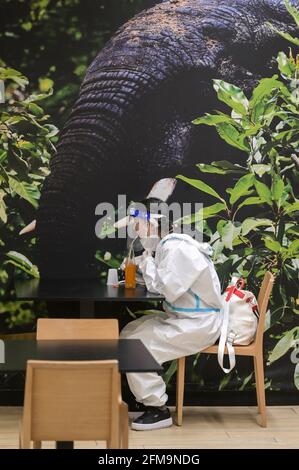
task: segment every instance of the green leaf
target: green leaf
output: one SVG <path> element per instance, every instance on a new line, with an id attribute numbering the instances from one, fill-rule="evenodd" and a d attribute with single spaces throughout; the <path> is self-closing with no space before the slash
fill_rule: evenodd
<path id="1" fill-rule="evenodd" d="M 245 140 L 245 136 L 238 132 L 238 131 L 233 125 L 225 123 L 224 123 L 217 125 L 217 130 L 221 138 L 227 142 L 230 145 L 244 151 L 249 152 L 250 148 L 248 144 L 247 144 Z"/>
<path id="2" fill-rule="evenodd" d="M 52 137 L 58 134 L 59 130 L 57 127 L 51 124 L 47 124 L 43 127 L 47 128 L 49 132 L 47 132 L 49 133 L 45 136 L 50 139 Z"/>
<path id="3" fill-rule="evenodd" d="M 227 122 L 228 123 L 234 124 L 234 120 L 229 116 L 222 114 L 212 115 L 207 113 L 203 116 L 195 119 L 191 122 L 196 125 L 203 124 L 210 126 L 215 126 L 221 123 Z"/>
<path id="4" fill-rule="evenodd" d="M 271 169 L 271 165 L 265 164 L 253 164 L 251 167 L 254 172 L 255 173 L 260 177 L 262 177 L 265 173 L 269 173 Z"/>
<path id="5" fill-rule="evenodd" d="M 4 161 L 6 160 L 8 152 L 6 151 L 8 150 L 0 149 L 0 163 L 1 161 L 4 165 Z"/>
<path id="6" fill-rule="evenodd" d="M 292 241 L 287 250 L 287 254 L 291 257 L 294 257 L 298 255 L 299 253 L 299 239 L 295 239 L 297 240 Z"/>
<path id="7" fill-rule="evenodd" d="M 31 30 L 33 25 L 32 26 L 32 22 L 28 21 L 29 22 L 23 22 L 21 25 L 21 26 L 25 31 L 29 31 Z"/>
<path id="8" fill-rule="evenodd" d="M 294 383 L 297 389 L 299 390 L 299 363 L 297 363 L 295 367 L 294 374 Z"/>
<path id="9" fill-rule="evenodd" d="M 297 236 L 298 238 L 299 236 L 299 225 L 293 225 L 291 224 L 286 230 L 285 234 L 287 235 L 292 234 Z"/>
<path id="10" fill-rule="evenodd" d="M 28 201 L 34 208 L 38 208 L 38 201 L 40 194 L 37 188 L 30 184 L 25 182 L 21 182 L 10 176 L 9 177 L 9 185 L 11 190 L 17 194 L 22 198 Z"/>
<path id="11" fill-rule="evenodd" d="M 164 382 L 165 382 L 167 386 L 172 377 L 176 372 L 177 368 L 177 360 L 173 360 L 170 365 L 166 371 L 163 375 Z"/>
<path id="12" fill-rule="evenodd" d="M 279 359 L 286 354 L 286 353 L 291 347 L 293 343 L 294 339 L 294 332 L 296 329 L 296 327 L 291 330 L 286 332 L 278 342 L 275 346 L 269 356 L 269 362 L 272 363 Z"/>
<path id="13" fill-rule="evenodd" d="M 229 106 L 238 113 L 242 115 L 246 115 L 247 113 L 249 102 L 242 90 L 238 87 L 222 80 L 213 80 L 214 85 L 214 89 L 216 90 L 218 98 Z"/>
<path id="14" fill-rule="evenodd" d="M 39 101 L 49 97 L 53 94 L 53 92 L 52 88 L 50 89 L 49 89 L 47 93 L 41 93 L 35 94 L 37 93 L 28 96 L 23 102 L 23 103 L 27 104 L 33 102 Z"/>
<path id="15" fill-rule="evenodd" d="M 255 180 L 254 184 L 257 192 L 260 198 L 264 201 L 271 206 L 272 206 L 272 196 L 271 191 L 266 184 L 263 183 L 257 180 Z"/>
<path id="16" fill-rule="evenodd" d="M 240 165 L 225 161 L 214 161 L 210 163 L 212 164 L 206 164 L 200 163 L 196 165 L 199 169 L 201 171 L 207 173 L 226 175 L 227 174 L 241 174 L 247 172 L 246 168 L 245 168 Z"/>
<path id="17" fill-rule="evenodd" d="M 238 171 L 243 171 L 243 172 L 247 170 L 246 168 L 242 166 L 237 164 L 230 161 L 225 160 L 222 160 L 218 161 L 214 161 L 210 163 L 214 166 L 215 166 L 228 170 L 233 170 L 231 171 L 238 169 Z"/>
<path id="18" fill-rule="evenodd" d="M 21 149 L 31 150 L 35 148 L 35 147 L 32 142 L 31 142 L 21 139 L 16 142 L 16 147 L 20 148 Z"/>
<path id="19" fill-rule="evenodd" d="M 274 75 L 273 77 L 269 78 L 265 78 L 260 80 L 259 83 L 253 91 L 251 100 L 250 101 L 250 109 L 252 109 L 254 114 L 254 108 L 266 98 L 267 98 L 272 94 L 274 89 L 278 88 L 281 86 L 281 82 L 277 80 L 278 76 Z M 255 121 L 256 123 L 256 119 L 252 119 Z"/>
<path id="20" fill-rule="evenodd" d="M 245 390 L 246 386 L 250 381 L 251 380 L 253 375 L 253 370 L 244 380 L 240 388 L 239 387 L 239 391 L 241 391 Z"/>
<path id="21" fill-rule="evenodd" d="M 14 151 L 13 148 L 9 155 L 9 160 L 8 158 L 10 168 L 16 172 L 18 179 L 22 179 L 26 180 L 27 179 L 28 169 L 28 165 L 26 161 L 21 157 L 22 153 L 17 148 L 17 151 Z"/>
<path id="22" fill-rule="evenodd" d="M 233 374 L 233 372 L 229 372 L 231 373 L 225 374 L 220 383 L 218 389 L 218 391 L 222 391 L 228 384 L 232 378 Z"/>
<path id="23" fill-rule="evenodd" d="M 271 190 L 272 194 L 272 199 L 275 201 L 279 201 L 282 196 L 284 189 L 284 183 L 282 179 L 278 174 L 274 173 L 273 177 L 272 178 L 272 186 Z"/>
<path id="24" fill-rule="evenodd" d="M 218 213 L 226 210 L 227 208 L 225 204 L 221 203 L 216 203 L 216 204 L 206 207 L 204 207 L 195 213 L 190 215 L 185 216 L 180 219 L 176 220 L 177 223 L 190 224 L 203 220 L 205 220 L 211 217 L 212 217 Z"/>
<path id="25" fill-rule="evenodd" d="M 243 174 L 247 172 L 247 168 L 236 163 L 233 163 L 225 160 L 221 160 L 219 161 L 215 161 L 211 162 L 212 165 L 224 170 L 228 174 Z"/>
<path id="26" fill-rule="evenodd" d="M 98 250 L 97 250 L 95 255 L 95 259 L 96 259 L 99 261 L 112 268 L 119 268 L 120 263 L 118 262 L 120 261 L 115 258 L 111 257 L 109 260 L 105 259 L 104 255 Z"/>
<path id="27" fill-rule="evenodd" d="M 224 175 L 227 174 L 227 170 L 225 170 L 219 167 L 215 166 L 211 164 L 205 164 L 201 163 L 196 165 L 199 169 L 201 172 L 208 173 Z"/>
<path id="28" fill-rule="evenodd" d="M 291 4 L 289 0 L 284 0 L 285 5 L 288 11 L 293 18 L 297 26 L 299 27 L 299 9 Z"/>
<path id="29" fill-rule="evenodd" d="M 242 235 L 245 236 L 251 231 L 255 229 L 260 226 L 272 226 L 273 224 L 273 222 L 269 219 L 248 218 L 247 218 L 242 223 Z"/>
<path id="30" fill-rule="evenodd" d="M 0 67 L 0 80 L 5 80 L 9 79 L 15 82 L 19 85 L 23 87 L 29 83 L 28 79 L 18 71 L 12 68 L 8 68 Z"/>
<path id="31" fill-rule="evenodd" d="M 297 46 L 299 46 L 299 38 L 294 37 L 288 33 L 279 31 L 278 30 L 274 28 L 277 33 L 283 38 L 288 41 Z"/>
<path id="32" fill-rule="evenodd" d="M 203 219 L 206 219 L 218 213 L 226 210 L 227 208 L 226 204 L 222 203 L 216 203 L 216 204 L 206 207 L 203 208 Z"/>
<path id="33" fill-rule="evenodd" d="M 277 60 L 279 69 L 282 74 L 283 75 L 287 77 L 293 77 L 296 70 L 296 65 L 288 58 L 284 52 L 279 52 L 278 55 Z"/>
<path id="34" fill-rule="evenodd" d="M 271 251 L 278 253 L 279 252 L 282 250 L 282 247 L 279 242 L 270 237 L 265 237 L 263 238 L 265 246 Z"/>
<path id="35" fill-rule="evenodd" d="M 299 211 L 299 201 L 294 202 L 296 203 L 288 204 L 288 205 L 284 207 L 284 212 L 285 214 L 289 214 L 296 211 Z"/>
<path id="36" fill-rule="evenodd" d="M 33 102 L 32 102 L 28 104 L 28 108 L 29 112 L 33 113 L 36 117 L 42 117 L 44 114 L 44 112 L 42 108 L 35 103 Z"/>
<path id="37" fill-rule="evenodd" d="M 9 181 L 9 177 L 7 172 L 6 171 L 6 170 L 2 164 L 0 162 L 0 181 L 1 183 L 1 178 L 8 184 Z"/>
<path id="38" fill-rule="evenodd" d="M 182 175 L 177 175 L 176 178 L 180 179 L 185 182 L 205 193 L 209 194 L 220 200 L 225 204 L 226 204 L 225 200 L 212 188 L 201 180 L 188 178 Z"/>
<path id="39" fill-rule="evenodd" d="M 241 230 L 241 226 L 238 227 L 234 225 L 231 221 L 227 221 L 222 227 L 221 231 L 222 233 L 221 238 L 223 243 L 225 247 L 231 250 L 233 249 L 233 243 L 235 239 L 239 236 Z"/>
<path id="40" fill-rule="evenodd" d="M 39 274 L 37 266 L 33 265 L 27 257 L 18 252 L 14 251 L 9 251 L 6 255 L 9 259 L 10 260 L 5 262 L 6 264 L 10 263 L 27 273 L 36 278 L 39 278 Z"/>
<path id="41" fill-rule="evenodd" d="M 53 80 L 47 77 L 43 77 L 45 78 L 39 78 L 39 88 L 42 93 L 46 93 L 52 88 L 54 83 Z"/>
<path id="42" fill-rule="evenodd" d="M 134 311 L 135 318 L 137 316 L 149 315 L 153 315 L 157 314 L 161 312 L 161 310 L 153 309 L 144 309 L 140 310 Z"/>
<path id="43" fill-rule="evenodd" d="M 254 175 L 250 173 L 250 174 L 245 175 L 239 179 L 234 188 L 228 188 L 231 190 L 227 190 L 230 194 L 230 203 L 233 204 L 241 197 L 247 194 L 248 189 L 253 186 L 254 179 Z"/>
<path id="44" fill-rule="evenodd" d="M 0 218 L 4 224 L 7 222 L 6 205 L 4 201 L 4 198 L 6 195 L 5 191 L 4 191 L 0 189 Z"/>

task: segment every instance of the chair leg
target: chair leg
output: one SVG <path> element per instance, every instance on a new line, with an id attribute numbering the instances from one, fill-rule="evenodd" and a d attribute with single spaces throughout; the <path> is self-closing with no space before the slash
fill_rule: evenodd
<path id="1" fill-rule="evenodd" d="M 182 425 L 183 413 L 183 402 L 184 396 L 185 374 L 185 357 L 184 357 L 177 359 L 177 363 L 176 392 L 176 423 L 179 427 L 180 426 Z"/>
<path id="2" fill-rule="evenodd" d="M 120 405 L 120 448 L 123 449 L 128 449 L 128 430 L 129 426 L 128 417 L 128 406 L 126 403 L 122 402 Z"/>
<path id="3" fill-rule="evenodd" d="M 31 443 L 30 439 L 24 432 L 23 426 L 22 423 L 20 427 L 19 438 L 19 449 L 30 449 L 31 447 Z"/>
<path id="4" fill-rule="evenodd" d="M 261 416 L 261 427 L 267 427 L 266 405 L 265 396 L 264 372 L 263 358 L 262 355 L 257 355 L 259 356 L 254 356 L 254 367 L 255 375 L 256 389 L 258 406 L 259 412 Z"/>
<path id="5" fill-rule="evenodd" d="M 106 445 L 107 449 L 120 449 L 121 438 L 120 421 L 120 417 L 117 429 L 114 430 L 111 435 L 110 437 L 111 438 L 106 441 Z"/>
<path id="6" fill-rule="evenodd" d="M 31 449 L 31 443 L 30 439 L 29 439 L 21 433 L 20 432 L 19 443 L 19 448 L 22 449 Z"/>
<path id="7" fill-rule="evenodd" d="M 107 449 L 118 449 L 120 448 L 119 441 L 119 437 L 112 439 L 107 441 L 107 446 L 106 444 Z"/>
<path id="8" fill-rule="evenodd" d="M 41 443 L 41 441 L 33 441 L 33 449 L 40 449 L 42 448 Z"/>

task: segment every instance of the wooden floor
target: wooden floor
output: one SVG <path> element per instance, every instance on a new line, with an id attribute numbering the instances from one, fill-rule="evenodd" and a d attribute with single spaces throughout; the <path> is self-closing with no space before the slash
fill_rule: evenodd
<path id="1" fill-rule="evenodd" d="M 129 440 L 129 448 L 172 448 L 195 448 L 200 449 L 223 448 L 247 448 L 256 449 L 261 448 L 274 449 L 299 448 L 299 406 L 285 406 L 283 407 L 268 407 L 268 427 L 264 429 L 257 425 L 257 412 L 256 407 L 188 407 L 184 408 L 184 422 L 182 427 L 173 426 L 167 429 L 144 432 L 130 431 Z M 0 449 L 17 448 L 18 444 L 18 432 L 19 422 L 22 410 L 20 407 L 0 407 Z M 75 443 L 75 448 L 105 448 L 104 442 L 95 442 Z M 53 447 L 52 443 L 45 442 L 42 447 L 49 448 Z"/>

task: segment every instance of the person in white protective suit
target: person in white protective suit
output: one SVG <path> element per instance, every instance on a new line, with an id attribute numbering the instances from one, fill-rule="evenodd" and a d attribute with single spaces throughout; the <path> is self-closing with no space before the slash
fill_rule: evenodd
<path id="1" fill-rule="evenodd" d="M 158 215 L 150 213 L 147 209 L 145 218 L 141 212 L 137 211 L 134 218 L 136 231 L 145 250 L 139 263 L 139 269 L 142 273 L 147 289 L 151 292 L 162 294 L 165 298 L 163 305 L 164 311 L 145 315 L 127 324 L 121 332 L 121 338 L 140 339 L 160 364 L 184 356 L 195 354 L 215 343 L 220 335 L 222 320 L 220 283 L 211 259 L 212 249 L 207 243 L 200 243 L 187 234 L 175 233 L 170 233 L 161 239 Z M 166 393 L 166 386 L 161 376 L 156 373 L 127 373 L 128 384 L 137 401 L 146 406 L 146 410 L 143 414 L 133 421 L 131 427 L 136 430 L 149 430 L 172 426 L 172 420 L 169 410 L 166 405 L 168 397 Z M 146 207 L 151 199 L 145 200 Z"/>

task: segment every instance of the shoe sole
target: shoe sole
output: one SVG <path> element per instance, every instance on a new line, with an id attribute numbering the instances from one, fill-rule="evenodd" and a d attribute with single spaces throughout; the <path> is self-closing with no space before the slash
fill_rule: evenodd
<path id="1" fill-rule="evenodd" d="M 138 431 L 142 431 L 159 429 L 168 427 L 172 426 L 173 422 L 172 418 L 171 417 L 164 420 L 159 421 L 151 424 L 144 424 L 131 422 L 131 429 Z"/>

